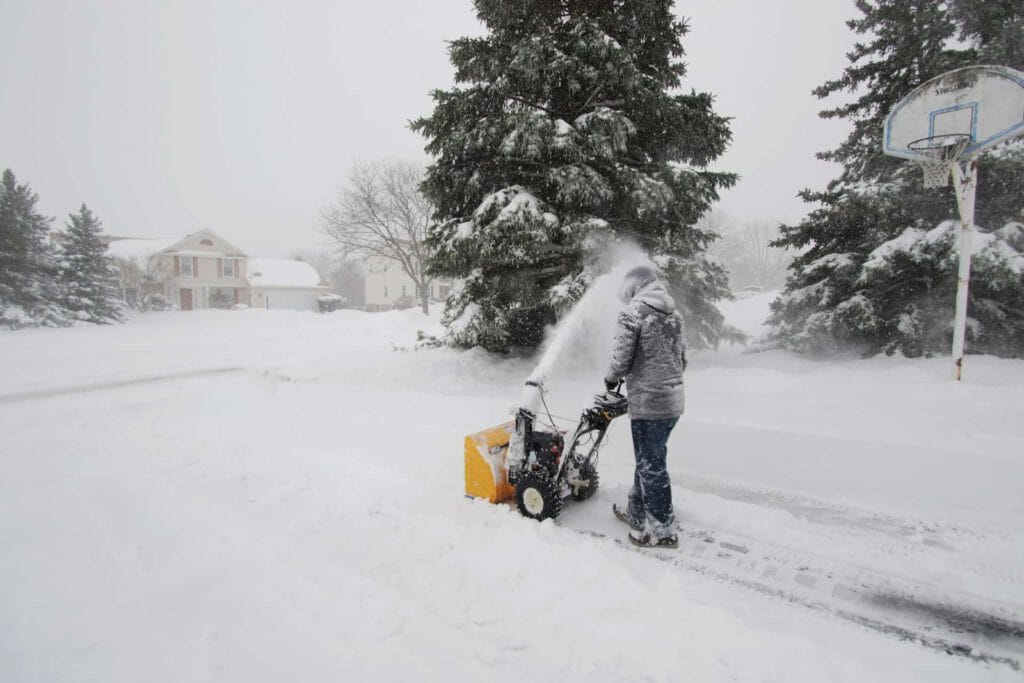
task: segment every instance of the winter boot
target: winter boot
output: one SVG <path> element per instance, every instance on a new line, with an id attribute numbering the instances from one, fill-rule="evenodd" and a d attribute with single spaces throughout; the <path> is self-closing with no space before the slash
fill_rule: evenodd
<path id="1" fill-rule="evenodd" d="M 617 504 L 613 504 L 612 509 L 616 518 L 625 523 L 632 529 L 638 532 L 642 531 L 641 525 L 630 518 L 627 512 L 619 507 Z"/>
<path id="2" fill-rule="evenodd" d="M 660 549 L 673 549 L 678 548 L 678 538 L 675 532 L 663 537 L 657 538 L 648 532 L 638 531 L 631 531 L 629 534 L 629 539 L 632 544 L 638 547 Z"/>

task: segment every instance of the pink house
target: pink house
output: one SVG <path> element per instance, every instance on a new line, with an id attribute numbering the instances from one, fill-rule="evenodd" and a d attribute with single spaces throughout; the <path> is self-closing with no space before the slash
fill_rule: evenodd
<path id="1" fill-rule="evenodd" d="M 246 278 L 248 257 L 240 249 L 210 230 L 204 229 L 185 238 L 157 252 L 153 257 L 155 268 L 161 273 L 166 295 L 173 305 L 181 310 L 212 308 L 230 308 L 238 304 L 249 304 L 249 285 Z"/>
<path id="2" fill-rule="evenodd" d="M 330 287 L 320 285 L 320 276 L 311 265 L 302 261 L 251 257 L 211 230 L 205 229 L 178 240 L 134 239 L 117 239 L 109 245 L 108 252 L 119 266 L 126 299 L 130 291 L 135 297 L 160 293 L 174 309 L 185 311 L 212 308 L 229 309 L 239 305 L 270 309 L 319 311 L 318 298 L 330 292 Z"/>

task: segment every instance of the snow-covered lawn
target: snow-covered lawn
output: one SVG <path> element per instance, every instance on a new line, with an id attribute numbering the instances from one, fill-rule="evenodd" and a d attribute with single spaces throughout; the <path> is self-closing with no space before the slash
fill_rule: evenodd
<path id="1" fill-rule="evenodd" d="M 473 351 L 412 350 L 416 330 L 437 327 L 414 311 L 383 314 L 207 311 L 145 315 L 122 327 L 0 332 L 0 680 L 9 681 L 609 680 L 930 681 L 1017 680 L 1015 672 L 938 653 L 673 566 L 573 529 L 611 528 L 609 506 L 624 495 L 632 474 L 628 422 L 616 422 L 601 461 L 602 488 L 593 500 L 568 508 L 558 522 L 532 523 L 507 506 L 493 506 L 463 497 L 462 438 L 468 433 L 502 422 L 534 364 Z M 1024 362 L 969 357 L 966 384 L 948 382 L 948 360 L 879 359 L 822 364 L 781 353 L 747 354 L 726 351 L 694 355 L 687 376 L 687 413 L 669 444 L 677 514 L 686 523 L 729 531 L 1010 604 L 1024 603 L 1024 420 L 1020 420 Z M 600 385 L 600 372 L 576 358 L 552 385 L 551 412 L 572 417 Z"/>

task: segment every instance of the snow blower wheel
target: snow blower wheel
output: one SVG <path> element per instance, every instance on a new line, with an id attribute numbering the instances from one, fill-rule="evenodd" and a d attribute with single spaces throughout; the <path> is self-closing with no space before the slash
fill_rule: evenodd
<path id="1" fill-rule="evenodd" d="M 589 462 L 583 464 L 578 471 L 578 484 L 570 480 L 571 497 L 574 501 L 581 502 L 587 500 L 595 494 L 599 485 L 599 476 L 595 466 Z"/>
<path id="2" fill-rule="evenodd" d="M 516 500 L 518 508 L 522 515 L 540 521 L 545 519 L 557 517 L 561 510 L 563 500 L 548 478 L 534 473 L 529 473 L 522 477 L 516 487 Z"/>

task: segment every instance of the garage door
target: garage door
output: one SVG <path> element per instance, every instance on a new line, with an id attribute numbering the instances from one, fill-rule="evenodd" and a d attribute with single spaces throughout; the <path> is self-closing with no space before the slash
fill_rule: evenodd
<path id="1" fill-rule="evenodd" d="M 267 308 L 274 309 L 288 309 L 297 310 L 318 311 L 318 306 L 317 301 L 318 293 L 314 292 L 290 290 L 270 290 L 265 293 L 267 304 Z"/>

